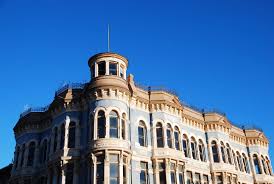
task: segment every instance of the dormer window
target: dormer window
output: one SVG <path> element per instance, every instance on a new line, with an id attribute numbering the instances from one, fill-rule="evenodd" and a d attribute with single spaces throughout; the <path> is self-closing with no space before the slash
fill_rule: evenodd
<path id="1" fill-rule="evenodd" d="M 106 65 L 105 61 L 101 61 L 103 62 L 99 62 L 98 65 L 98 75 L 100 76 L 101 75 L 105 75 L 106 73 Z"/>
<path id="2" fill-rule="evenodd" d="M 109 75 L 117 75 L 117 63 L 111 62 L 109 64 Z"/>

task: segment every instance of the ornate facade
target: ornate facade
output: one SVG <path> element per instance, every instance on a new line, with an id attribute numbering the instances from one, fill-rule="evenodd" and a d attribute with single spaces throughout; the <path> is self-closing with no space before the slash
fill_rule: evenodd
<path id="1" fill-rule="evenodd" d="M 215 112 L 208 112 L 196 110 L 180 102 L 177 96 L 167 90 L 150 88 L 145 89 L 135 84 L 133 76 L 127 74 L 128 60 L 122 56 L 114 53 L 100 53 L 90 58 L 88 62 L 91 74 L 90 82 L 83 84 L 70 84 L 57 91 L 53 100 L 49 106 L 37 109 L 32 108 L 20 115 L 20 118 L 14 128 L 16 143 L 12 173 L 10 183 L 15 184 L 79 184 L 193 184 L 267 184 L 274 183 L 274 178 L 268 150 L 269 143 L 262 131 L 256 129 L 240 128 L 234 125 L 222 114 Z"/>

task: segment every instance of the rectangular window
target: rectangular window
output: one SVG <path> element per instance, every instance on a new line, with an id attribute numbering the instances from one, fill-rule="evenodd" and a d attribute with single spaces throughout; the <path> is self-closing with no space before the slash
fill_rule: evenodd
<path id="1" fill-rule="evenodd" d="M 193 184 L 192 172 L 191 171 L 187 171 L 186 174 L 187 180 L 187 184 Z"/>
<path id="2" fill-rule="evenodd" d="M 110 117 L 110 137 L 113 138 L 118 138 L 118 126 L 117 128 L 118 123 L 118 119 L 115 117 Z"/>
<path id="3" fill-rule="evenodd" d="M 201 184 L 201 178 L 199 173 L 195 173 L 195 184 Z"/>
<path id="4" fill-rule="evenodd" d="M 73 173 L 74 168 L 74 164 L 73 163 L 69 163 L 70 164 L 67 164 L 66 173 L 66 177 L 65 181 L 66 179 L 65 183 L 68 184 L 73 184 L 73 178 L 74 176 L 73 175 L 74 171 Z"/>
<path id="5" fill-rule="evenodd" d="M 117 75 L 117 63 L 109 63 L 109 75 Z"/>
<path id="6" fill-rule="evenodd" d="M 184 184 L 184 180 L 183 171 L 183 166 L 181 165 L 180 164 L 178 168 L 179 174 L 179 184 Z"/>
<path id="7" fill-rule="evenodd" d="M 109 169 L 110 180 L 110 184 L 119 184 L 119 172 L 118 155 L 112 154 L 110 154 L 109 157 L 110 166 L 109 167 L 110 171 Z"/>
<path id="8" fill-rule="evenodd" d="M 127 163 L 127 159 L 124 155 L 123 157 L 123 184 L 127 184 L 127 167 L 128 169 Z"/>
<path id="9" fill-rule="evenodd" d="M 98 75 L 100 76 L 101 75 L 105 75 L 106 73 L 106 65 L 105 61 L 101 61 L 103 62 L 98 63 Z"/>
<path id="10" fill-rule="evenodd" d="M 120 70 L 120 77 L 124 78 L 125 73 L 124 75 L 124 69 L 121 65 Z"/>
<path id="11" fill-rule="evenodd" d="M 145 128 L 141 126 L 139 126 L 138 129 L 139 142 L 140 146 L 145 146 L 146 145 L 145 142 Z"/>
<path id="12" fill-rule="evenodd" d="M 216 178 L 216 184 L 223 184 L 223 180 L 222 175 L 217 175 Z"/>
<path id="13" fill-rule="evenodd" d="M 140 184 L 148 184 L 148 164 L 145 162 L 141 162 L 140 165 L 141 165 L 140 180 Z"/>
<path id="14" fill-rule="evenodd" d="M 207 175 L 203 175 L 204 184 L 209 184 L 209 179 Z"/>
<path id="15" fill-rule="evenodd" d="M 162 163 L 158 163 L 159 175 L 160 184 L 166 184 L 166 174 L 165 165 L 162 161 Z"/>
<path id="16" fill-rule="evenodd" d="M 171 184 L 176 184 L 176 168 L 174 163 L 171 163 L 170 166 L 170 175 L 171 179 L 170 177 L 171 181 Z"/>
<path id="17" fill-rule="evenodd" d="M 96 172 L 96 184 L 103 184 L 104 182 L 104 156 L 102 155 L 98 156 L 97 158 L 96 167 L 97 165 Z"/>

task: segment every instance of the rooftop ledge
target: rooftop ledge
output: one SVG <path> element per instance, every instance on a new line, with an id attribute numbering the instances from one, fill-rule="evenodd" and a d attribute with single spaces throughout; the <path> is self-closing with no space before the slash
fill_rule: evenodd
<path id="1" fill-rule="evenodd" d="M 162 91 L 178 97 L 178 93 L 172 90 L 168 89 L 164 87 L 146 86 L 138 84 L 135 83 L 136 87 L 146 91 L 152 91 L 150 92 L 157 91 Z M 60 94 L 69 89 L 82 89 L 85 87 L 86 83 L 70 83 L 63 86 L 56 90 L 55 95 L 56 96 L 60 95 Z M 216 113 L 222 116 L 225 116 L 226 118 L 226 114 L 216 109 L 204 109 L 193 106 L 181 101 L 181 105 L 182 103 L 184 106 L 196 111 L 202 114 L 205 113 Z M 36 112 L 45 112 L 49 109 L 49 105 L 42 107 L 31 107 L 27 109 L 20 114 L 20 118 L 22 118 L 29 114 L 29 113 Z M 256 130 L 262 132 L 264 131 L 260 128 L 254 125 L 242 125 L 229 121 L 232 125 L 238 128 L 245 130 Z"/>

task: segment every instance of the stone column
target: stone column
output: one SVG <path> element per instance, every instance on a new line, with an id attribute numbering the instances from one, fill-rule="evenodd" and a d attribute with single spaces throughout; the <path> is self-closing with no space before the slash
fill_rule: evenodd
<path id="1" fill-rule="evenodd" d="M 64 144 L 64 148 L 68 148 L 68 137 L 69 129 L 68 131 L 69 127 L 70 120 L 69 116 L 66 116 L 65 125 L 65 129 Z"/>
<path id="2" fill-rule="evenodd" d="M 171 166 L 170 161 L 169 159 L 165 159 L 165 166 L 166 180 L 166 184 L 170 184 L 171 183 L 170 178 L 171 178 L 170 175 L 170 164 Z"/>
<path id="3" fill-rule="evenodd" d="M 119 157 L 119 161 L 118 159 L 119 163 L 118 166 L 119 164 L 119 177 L 120 181 L 119 179 L 119 184 L 123 184 L 123 159 L 122 152 L 120 156 Z"/>
<path id="4" fill-rule="evenodd" d="M 223 183 L 227 183 L 227 173 L 226 172 L 222 172 Z"/>
<path id="5" fill-rule="evenodd" d="M 264 171 L 263 165 L 262 162 L 261 157 L 258 156 L 259 164 L 260 169 L 262 174 L 266 174 Z"/>
<path id="6" fill-rule="evenodd" d="M 106 75 L 109 75 L 109 61 L 106 61 Z"/>
<path id="7" fill-rule="evenodd" d="M 110 128 L 109 115 L 108 114 L 104 117 L 106 117 L 106 123 L 105 132 L 106 136 L 104 137 L 109 138 L 110 137 L 110 133 L 109 135 L 110 130 L 109 132 Z"/>
<path id="8" fill-rule="evenodd" d="M 95 67 L 94 76 L 97 77 L 98 75 L 98 64 L 96 62 L 94 63 Z M 91 75 L 91 77 L 92 77 L 92 76 Z"/>
<path id="9" fill-rule="evenodd" d="M 217 141 L 217 143 L 218 157 L 219 157 L 220 163 L 224 163 L 222 157 L 221 148 L 220 147 L 220 143 L 219 145 Z"/>
<path id="10" fill-rule="evenodd" d="M 162 128 L 163 132 L 163 140 L 164 148 L 168 148 L 167 141 L 167 126 L 165 125 L 164 124 Z"/>

